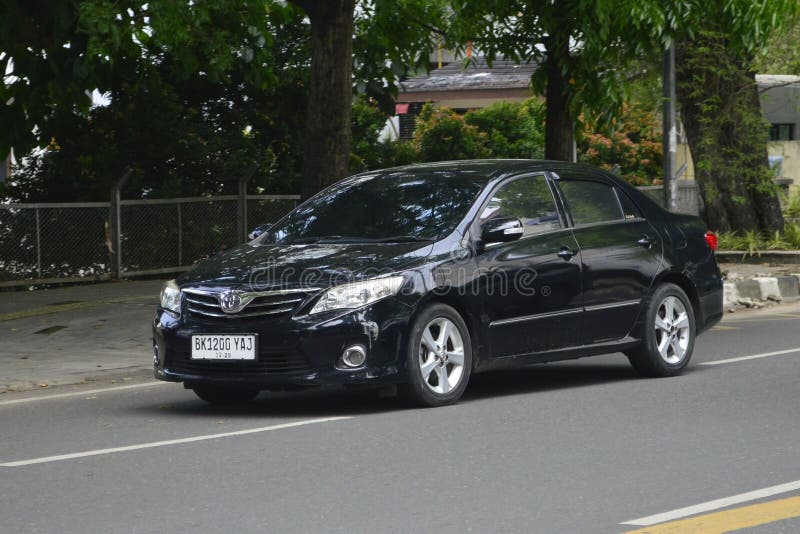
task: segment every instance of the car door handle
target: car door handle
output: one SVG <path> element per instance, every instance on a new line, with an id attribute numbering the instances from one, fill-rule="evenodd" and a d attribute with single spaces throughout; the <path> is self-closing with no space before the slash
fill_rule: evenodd
<path id="1" fill-rule="evenodd" d="M 647 249 L 651 248 L 651 246 L 657 242 L 657 240 L 646 235 L 645 234 L 642 238 L 637 241 L 637 244 Z"/>
<path id="2" fill-rule="evenodd" d="M 557 252 L 557 256 L 558 256 L 566 261 L 568 261 L 578 253 L 572 250 L 566 246 L 562 246 L 559 252 Z"/>

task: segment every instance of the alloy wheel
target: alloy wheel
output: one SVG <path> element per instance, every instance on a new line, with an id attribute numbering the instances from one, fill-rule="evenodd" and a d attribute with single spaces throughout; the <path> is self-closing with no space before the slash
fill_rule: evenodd
<path id="1" fill-rule="evenodd" d="M 423 381 L 430 390 L 438 394 L 446 394 L 458 386 L 464 373 L 464 346 L 462 337 L 456 325 L 450 320 L 443 317 L 432 319 L 423 330 L 419 348 L 419 367 Z"/>
<path id="2" fill-rule="evenodd" d="M 655 318 L 655 340 L 657 349 L 662 359 L 670 365 L 676 365 L 684 359 L 689 348 L 691 332 L 689 315 L 682 301 L 674 296 L 668 296 L 659 305 Z"/>

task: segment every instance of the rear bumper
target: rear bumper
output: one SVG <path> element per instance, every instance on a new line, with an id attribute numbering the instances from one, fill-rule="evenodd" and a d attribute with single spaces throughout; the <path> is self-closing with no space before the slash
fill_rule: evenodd
<path id="1" fill-rule="evenodd" d="M 699 317 L 696 318 L 698 334 L 709 329 L 718 323 L 721 319 L 723 315 L 723 290 L 721 286 L 718 290 L 714 290 L 709 292 L 704 295 L 699 297 Z"/>

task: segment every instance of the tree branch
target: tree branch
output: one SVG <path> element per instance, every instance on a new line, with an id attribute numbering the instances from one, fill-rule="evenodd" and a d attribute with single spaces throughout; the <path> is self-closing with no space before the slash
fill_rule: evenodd
<path id="1" fill-rule="evenodd" d="M 407 19 L 430 32 L 438 35 L 443 38 L 447 37 L 447 32 L 436 27 L 430 24 L 425 22 L 417 17 L 414 13 L 410 12 L 406 7 L 398 3 L 396 6 L 398 12 L 402 12 L 406 17 Z"/>

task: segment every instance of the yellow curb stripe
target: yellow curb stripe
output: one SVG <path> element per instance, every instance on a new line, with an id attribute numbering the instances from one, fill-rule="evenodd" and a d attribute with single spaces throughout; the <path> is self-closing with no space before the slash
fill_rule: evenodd
<path id="1" fill-rule="evenodd" d="M 157 298 L 152 295 L 145 296 L 116 298 L 54 305 L 8 313 L 0 315 L 0 322 L 8 321 L 27 318 L 44 315 L 90 308 L 105 305 L 141 301 L 151 301 L 155 304 Z"/>
<path id="2" fill-rule="evenodd" d="M 792 497 L 733 509 L 660 524 L 638 530 L 630 531 L 625 534 L 662 534 L 685 533 L 720 534 L 757 526 L 800 516 L 800 497 Z"/>

